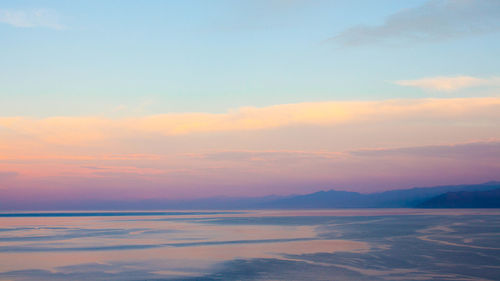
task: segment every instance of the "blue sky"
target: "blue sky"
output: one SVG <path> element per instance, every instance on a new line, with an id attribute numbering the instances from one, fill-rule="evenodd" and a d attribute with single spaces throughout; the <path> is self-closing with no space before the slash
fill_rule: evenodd
<path id="1" fill-rule="evenodd" d="M 354 46 L 346 46 L 331 39 L 355 26 L 380 26 L 392 15 L 414 10 L 429 4 L 424 1 L 270 1 L 9 1 L 0 4 L 4 19 L 0 26 L 0 98 L 2 115 L 27 115 L 39 117 L 58 115 L 136 115 L 172 112 L 220 112 L 244 106 L 267 106 L 277 104 L 332 100 L 372 100 L 394 98 L 413 98 L 429 95 L 418 89 L 397 86 L 392 81 L 415 79 L 426 77 L 464 75 L 478 77 L 498 76 L 498 52 L 500 40 L 497 32 L 477 32 L 455 37 L 419 41 L 396 37 L 389 42 L 369 42 Z M 27 27 L 5 20 L 5 12 L 24 14 L 24 21 L 33 24 Z M 453 96 L 477 96 L 477 92 L 460 91 Z M 432 93 L 439 98 L 450 94 Z M 485 89 L 480 95 L 491 95 Z"/>

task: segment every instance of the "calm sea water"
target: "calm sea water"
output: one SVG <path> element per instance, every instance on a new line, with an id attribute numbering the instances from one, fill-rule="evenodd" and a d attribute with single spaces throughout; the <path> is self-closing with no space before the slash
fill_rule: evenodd
<path id="1" fill-rule="evenodd" d="M 23 213 L 0 213 L 0 280 L 416 280 L 500 280 L 500 210 L 444 210 L 378 209 L 374 210 L 257 211 L 133 212 Z"/>

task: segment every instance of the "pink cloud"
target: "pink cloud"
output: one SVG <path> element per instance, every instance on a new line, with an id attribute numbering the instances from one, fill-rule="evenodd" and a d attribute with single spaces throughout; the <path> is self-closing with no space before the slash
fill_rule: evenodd
<path id="1" fill-rule="evenodd" d="M 330 188 L 364 191 L 372 191 L 423 185 L 444 184 L 462 182 L 481 182 L 494 179 L 500 172 L 498 160 L 500 132 L 500 98 L 461 98 L 457 99 L 429 99 L 329 102 L 290 104 L 259 108 L 245 108 L 221 114 L 196 113 L 168 114 L 134 118 L 108 119 L 101 117 L 64 117 L 37 119 L 22 117 L 0 117 L 0 125 L 8 130 L 0 130 L 0 170 L 18 173 L 2 186 L 3 196 L 41 196 L 47 199 L 58 198 L 166 198 L 216 196 L 214 195 L 251 196 L 271 194 L 305 193 Z"/>

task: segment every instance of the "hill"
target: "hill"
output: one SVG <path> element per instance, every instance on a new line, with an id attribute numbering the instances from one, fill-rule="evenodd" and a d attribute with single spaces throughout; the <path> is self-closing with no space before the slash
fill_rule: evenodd
<path id="1" fill-rule="evenodd" d="M 494 189 L 496 190 L 478 191 L 469 191 L 449 192 L 442 194 L 420 203 L 417 207 L 424 208 L 500 208 L 500 189 Z"/>
<path id="2" fill-rule="evenodd" d="M 408 208 L 417 207 L 424 202 L 434 197 L 448 192 L 465 191 L 482 191 L 500 188 L 500 182 L 488 182 L 488 183 L 468 185 L 457 185 L 426 187 L 419 187 L 408 189 L 395 190 L 377 193 L 365 194 L 361 194 L 356 192 L 338 191 L 334 190 L 324 191 L 303 195 L 299 195 L 286 198 L 280 198 L 262 203 L 254 207 L 259 208 L 282 209 L 310 209 L 314 208 L 318 209 L 327 208 Z"/>

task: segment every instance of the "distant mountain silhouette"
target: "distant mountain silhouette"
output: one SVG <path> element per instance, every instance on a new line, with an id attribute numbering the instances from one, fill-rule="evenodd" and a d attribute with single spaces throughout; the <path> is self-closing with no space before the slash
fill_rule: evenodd
<path id="1" fill-rule="evenodd" d="M 3 201 L 0 197 L 0 210 L 8 210 L 12 211 L 19 210 L 217 210 L 272 209 L 317 209 L 340 208 L 413 208 L 417 207 L 434 208 L 452 208 L 447 206 L 474 208 L 491 208 L 496 201 L 484 197 L 481 192 L 500 189 L 500 182 L 489 182 L 480 184 L 439 186 L 431 187 L 420 187 L 367 194 L 354 192 L 330 190 L 303 195 L 251 197 L 218 197 L 176 200 L 172 199 L 118 200 L 78 200 L 55 202 L 48 204 L 44 201 L 30 203 L 26 205 L 19 205 L 15 202 Z M 492 196 L 497 193 L 483 193 L 487 196 Z"/>
<path id="2" fill-rule="evenodd" d="M 331 191 L 322 191 L 310 194 L 296 196 L 267 201 L 255 207 L 261 208 L 282 209 L 292 209 L 296 208 L 300 209 L 323 208 L 400 208 L 417 207 L 422 203 L 436 196 L 447 192 L 460 191 L 479 191 L 490 190 L 500 188 L 500 182 L 488 182 L 488 183 L 468 185 L 458 185 L 427 187 L 419 187 L 408 189 L 387 191 L 378 193 L 364 194 L 353 192 L 329 190 Z"/>
<path id="3" fill-rule="evenodd" d="M 370 199 L 365 206 L 366 207 L 402 208 L 407 207 L 416 207 L 421 203 L 431 198 L 448 192 L 467 191 L 482 191 L 496 189 L 500 188 L 500 182 L 486 182 L 488 183 L 464 185 L 452 185 L 429 187 L 417 187 L 409 189 L 395 190 L 378 193 L 367 194 Z M 371 207 L 370 204 L 374 204 Z"/>
<path id="4" fill-rule="evenodd" d="M 500 208 L 500 189 L 494 189 L 496 190 L 478 191 L 469 191 L 449 192 L 442 194 L 420 203 L 417 207 L 422 208 Z"/>
<path id="5" fill-rule="evenodd" d="M 331 191 L 322 191 L 305 195 L 301 195 L 285 198 L 275 200 L 262 203 L 255 207 L 261 208 L 282 209 L 296 208 L 301 209 L 305 208 L 309 209 L 314 208 L 345 208 L 362 207 L 365 196 L 367 196 L 356 192 L 329 190 Z"/>

